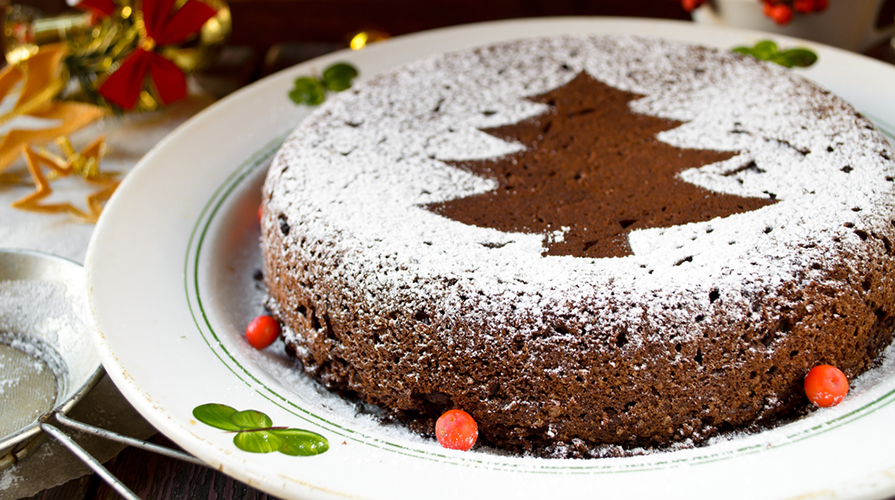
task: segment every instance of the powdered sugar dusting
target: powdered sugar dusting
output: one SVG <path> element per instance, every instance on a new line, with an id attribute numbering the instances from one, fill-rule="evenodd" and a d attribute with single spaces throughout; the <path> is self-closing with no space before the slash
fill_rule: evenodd
<path id="1" fill-rule="evenodd" d="M 58 340 L 58 332 L 68 327 L 69 323 L 83 319 L 67 317 L 70 308 L 67 304 L 70 297 L 63 285 L 51 282 L 31 280 L 0 281 L 0 332 L 22 335 L 33 332 L 45 332 L 47 342 L 54 343 Z M 22 349 L 21 345 L 15 348 Z"/>
<path id="2" fill-rule="evenodd" d="M 49 406 L 67 399 L 94 373 L 99 365 L 98 357 L 87 334 L 88 314 L 85 295 L 81 293 L 81 282 L 77 281 L 71 286 L 68 282 L 38 279 L 23 279 L 19 280 L 0 280 L 0 343 L 31 357 L 34 364 L 26 371 L 37 375 L 43 373 L 52 383 Z M 21 370 L 0 370 L 0 387 L 13 387 L 21 375 Z"/>
<path id="3" fill-rule="evenodd" d="M 853 231 L 887 227 L 893 216 L 893 156 L 881 134 L 841 100 L 782 68 L 709 49 L 639 37 L 569 36 L 527 40 L 430 58 L 380 76 L 329 101 L 295 131 L 274 161 L 264 190 L 270 215 L 265 221 L 268 231 L 277 230 L 279 213 L 302 233 L 286 235 L 286 242 L 302 236 L 321 243 L 316 259 L 338 259 L 334 278 L 369 294 L 358 299 L 364 309 L 381 310 L 394 301 L 412 309 L 437 296 L 446 307 L 445 316 L 457 313 L 488 324 L 526 325 L 524 335 L 544 329 L 544 313 L 581 316 L 584 303 L 615 303 L 615 313 L 589 312 L 592 328 L 619 328 L 631 333 L 628 341 L 635 345 L 661 333 L 643 322 L 679 324 L 712 307 L 713 290 L 723 298 L 728 317 L 746 319 L 751 313 L 746 296 L 773 292 L 784 283 L 827 279 L 807 264 L 837 260 L 841 252 L 865 255 L 869 251 Z M 495 182 L 451 166 L 444 161 L 500 157 L 523 147 L 496 139 L 479 129 L 514 123 L 544 113 L 548 107 L 524 99 L 561 86 L 582 71 L 616 88 L 645 96 L 629 105 L 635 112 L 688 122 L 656 137 L 676 147 L 739 152 L 733 159 L 680 173 L 684 180 L 717 192 L 781 200 L 760 210 L 674 227 L 631 232 L 632 257 L 599 259 L 541 255 L 544 239 L 562 237 L 563 227 L 546 235 L 510 233 L 462 224 L 427 211 L 421 206 L 495 189 Z M 485 296 L 472 309 L 460 296 Z M 834 251 L 827 242 L 842 241 Z M 445 279 L 458 280 L 448 290 Z"/>

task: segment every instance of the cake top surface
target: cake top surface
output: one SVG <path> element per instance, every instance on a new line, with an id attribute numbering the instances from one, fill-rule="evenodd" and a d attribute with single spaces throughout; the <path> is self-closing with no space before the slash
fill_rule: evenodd
<path id="1" fill-rule="evenodd" d="M 680 43 L 632 36 L 564 36 L 530 39 L 431 57 L 376 77 L 331 99 L 300 125 L 283 146 L 271 168 L 265 188 L 271 224 L 302 227 L 285 237 L 318 241 L 320 259 L 339 259 L 335 267 L 344 279 L 369 290 L 400 295 L 412 302 L 414 296 L 437 295 L 512 297 L 512 301 L 482 300 L 478 311 L 498 320 L 518 313 L 534 317 L 544 308 L 573 311 L 582 302 L 602 298 L 619 306 L 611 321 L 633 326 L 654 311 L 688 317 L 724 298 L 732 315 L 750 315 L 742 297 L 772 292 L 784 282 L 828 279 L 816 265 L 848 254 L 867 255 L 866 235 L 893 219 L 893 165 L 891 149 L 879 132 L 845 102 L 790 71 L 743 56 Z M 465 223 L 438 213 L 432 208 L 497 190 L 501 185 L 497 176 L 486 173 L 488 162 L 524 153 L 529 145 L 496 136 L 494 130 L 547 116 L 556 108 L 536 99 L 583 76 L 634 96 L 626 103 L 632 113 L 665 120 L 674 125 L 655 134 L 654 140 L 676 149 L 720 151 L 715 161 L 682 169 L 674 178 L 710 193 L 761 201 L 752 209 L 665 227 L 632 228 L 625 233 L 630 252 L 616 258 L 549 254 L 548 249 L 571 233 L 573 228 L 545 221 L 545 227 L 510 231 Z"/>

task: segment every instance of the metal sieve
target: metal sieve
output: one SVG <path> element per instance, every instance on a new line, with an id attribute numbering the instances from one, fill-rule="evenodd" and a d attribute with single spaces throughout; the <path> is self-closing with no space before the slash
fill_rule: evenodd
<path id="1" fill-rule="evenodd" d="M 95 386 L 105 373 L 89 335 L 90 315 L 86 299 L 86 276 L 81 266 L 65 259 L 32 251 L 0 249 L 0 470 L 24 458 L 40 445 L 45 434 L 53 436 L 82 460 L 124 497 L 130 499 L 138 498 L 91 456 L 60 430 L 49 423 L 52 419 L 78 430 L 198 464 L 205 465 L 190 455 L 134 439 L 72 420 L 65 415 Z"/>

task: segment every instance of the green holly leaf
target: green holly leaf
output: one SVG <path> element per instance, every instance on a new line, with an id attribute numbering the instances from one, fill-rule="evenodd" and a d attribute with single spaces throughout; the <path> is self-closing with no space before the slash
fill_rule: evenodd
<path id="1" fill-rule="evenodd" d="M 741 47 L 736 47 L 731 51 L 738 53 L 746 55 L 754 55 L 751 48 L 749 47 L 743 46 L 739 46 Z"/>
<path id="2" fill-rule="evenodd" d="M 233 422 L 230 418 L 238 412 L 234 408 L 220 404 L 209 403 L 198 406 L 193 411 L 193 416 L 198 420 L 210 426 L 227 431 L 237 431 L 241 429 L 238 425 Z"/>
<path id="3" fill-rule="evenodd" d="M 283 440 L 285 444 L 278 451 L 281 453 L 292 456 L 311 456 L 320 454 L 326 452 L 329 448 L 328 440 L 319 434 L 306 430 L 289 428 L 285 429 L 272 430 L 271 432 Z"/>
<path id="4" fill-rule="evenodd" d="M 311 77 L 300 77 L 294 81 L 294 87 L 289 93 L 289 97 L 297 104 L 303 104 L 313 106 L 320 104 L 325 100 L 325 89 L 322 83 L 318 79 Z"/>
<path id="5" fill-rule="evenodd" d="M 337 92 L 350 88 L 352 84 L 352 80 L 358 76 L 358 70 L 353 66 L 347 63 L 336 63 L 326 68 L 323 73 L 322 78 L 323 85 L 329 90 Z"/>
<path id="6" fill-rule="evenodd" d="M 245 410 L 231 414 L 230 419 L 233 424 L 237 425 L 239 430 L 252 429 L 263 429 L 272 427 L 272 420 L 264 413 L 254 410 Z"/>
<path id="7" fill-rule="evenodd" d="M 255 431 L 243 431 L 236 434 L 233 440 L 235 446 L 241 450 L 254 453 L 268 453 L 280 450 L 284 444 L 284 440 L 271 431 L 265 430 L 257 430 Z"/>

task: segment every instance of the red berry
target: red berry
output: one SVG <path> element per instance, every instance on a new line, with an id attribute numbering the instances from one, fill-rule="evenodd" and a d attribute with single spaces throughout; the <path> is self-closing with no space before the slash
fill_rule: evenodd
<path id="1" fill-rule="evenodd" d="M 273 343 L 280 334 L 280 325 L 272 316 L 262 315 L 253 319 L 246 328 L 246 339 L 251 346 L 257 349 L 264 349 Z"/>
<path id="2" fill-rule="evenodd" d="M 769 18 L 773 16 L 773 14 L 774 4 L 767 2 L 768 3 L 764 3 L 763 7 L 764 15 Z"/>
<path id="3" fill-rule="evenodd" d="M 821 12 L 825 10 L 828 6 L 828 0 L 815 0 L 814 3 L 814 10 L 818 12 Z"/>
<path id="4" fill-rule="evenodd" d="M 793 16 L 793 11 L 788 5 L 779 4 L 772 7 L 770 16 L 776 24 L 783 25 L 788 24 L 792 20 Z"/>
<path id="5" fill-rule="evenodd" d="M 803 13 L 807 14 L 813 11 L 815 7 L 815 0 L 795 0 L 793 3 L 793 7 L 796 12 Z"/>
<path id="6" fill-rule="evenodd" d="M 805 392 L 809 400 L 816 405 L 822 407 L 828 407 L 833 406 L 842 401 L 849 391 L 849 386 L 848 381 L 843 372 L 834 366 L 826 365 L 820 365 L 811 369 L 806 376 L 804 383 Z"/>
<path id="7" fill-rule="evenodd" d="M 457 409 L 446 411 L 437 421 L 435 427 L 436 436 L 440 444 L 444 447 L 450 449 L 466 451 L 472 448 L 476 441 L 478 434 L 477 425 L 475 421 L 467 412 Z"/>

